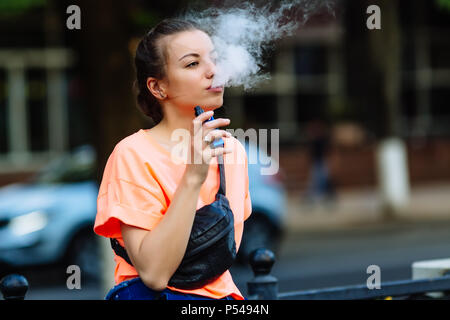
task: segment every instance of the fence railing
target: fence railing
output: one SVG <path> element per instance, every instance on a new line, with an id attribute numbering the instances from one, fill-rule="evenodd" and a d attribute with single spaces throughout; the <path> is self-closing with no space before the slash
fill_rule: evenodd
<path id="1" fill-rule="evenodd" d="M 0 290 L 2 293 L 5 300 L 24 300 L 26 292 L 27 292 L 29 287 L 27 279 L 24 276 L 16 274 L 10 274 L 1 279 L 0 284 Z"/>
<path id="2" fill-rule="evenodd" d="M 427 279 L 407 280 L 384 282 L 380 284 L 379 289 L 375 288 L 371 289 L 366 284 L 349 286 L 336 287 L 313 290 L 306 290 L 281 293 L 278 292 L 278 280 L 270 274 L 272 267 L 275 262 L 275 256 L 270 250 L 264 249 L 257 249 L 251 254 L 250 263 L 255 276 L 247 283 L 248 287 L 248 294 L 247 298 L 250 300 L 354 300 L 377 299 L 441 299 L 450 300 L 450 274 L 439 277 L 435 277 Z M 0 282 L 0 289 L 5 300 L 23 300 L 28 289 L 28 282 L 26 278 L 17 274 L 12 274 L 3 278 Z"/>
<path id="3" fill-rule="evenodd" d="M 286 300 L 355 300 L 396 298 L 403 299 L 450 299 L 450 275 L 426 279 L 406 280 L 387 282 L 382 282 L 377 290 L 376 288 L 370 289 L 366 284 L 362 285 L 345 286 L 312 290 L 306 290 L 282 293 L 278 292 L 278 280 L 270 274 L 271 269 L 275 261 L 274 255 L 270 250 L 264 249 L 259 249 L 254 251 L 250 259 L 250 264 L 254 273 L 254 278 L 248 282 L 248 298 L 252 300 L 271 300 L 275 299 Z"/>

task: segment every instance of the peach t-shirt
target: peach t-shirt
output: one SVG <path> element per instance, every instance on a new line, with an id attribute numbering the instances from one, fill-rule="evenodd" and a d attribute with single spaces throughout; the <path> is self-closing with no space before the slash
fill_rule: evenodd
<path id="1" fill-rule="evenodd" d="M 94 232 L 101 236 L 118 239 L 119 243 L 124 246 L 120 226 L 120 222 L 151 231 L 163 219 L 186 168 L 181 156 L 173 155 L 153 138 L 149 133 L 142 129 L 118 142 L 109 158 L 105 167 L 97 201 L 97 214 L 94 227 Z M 233 151 L 224 155 L 224 162 L 226 186 L 226 195 L 234 215 L 236 248 L 238 249 L 242 238 L 244 220 L 248 218 L 251 213 L 251 201 L 248 186 L 248 170 L 246 150 L 236 138 L 223 138 L 226 146 L 231 146 Z M 222 298 L 230 294 L 237 299 L 244 299 L 232 279 L 230 272 L 226 271 L 217 280 L 198 289 L 192 290 L 183 290 L 172 287 L 167 287 L 175 291 L 196 294 L 214 298 Z M 214 202 L 220 183 L 217 157 L 212 157 L 207 177 L 201 188 L 197 205 L 197 209 Z M 119 256 L 115 255 L 115 284 L 134 278 L 138 276 L 136 269 Z"/>

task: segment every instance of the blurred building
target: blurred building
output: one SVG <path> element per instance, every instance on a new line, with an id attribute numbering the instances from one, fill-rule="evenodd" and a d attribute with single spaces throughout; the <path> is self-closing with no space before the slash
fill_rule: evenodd
<path id="1" fill-rule="evenodd" d="M 30 1 L 25 5 L 6 0 L 0 7 L 0 155 L 0 185 L 26 179 L 53 159 L 81 144 L 88 142 L 91 136 L 87 112 L 83 99 L 83 90 L 78 68 L 79 64 L 76 53 L 70 44 L 70 39 L 64 36 L 64 30 L 61 25 L 65 18 L 65 11 L 60 19 L 55 18 L 59 13 L 54 6 L 46 5 L 46 1 Z"/>
<path id="2" fill-rule="evenodd" d="M 250 93 L 243 93 L 239 90 L 227 90 L 226 106 L 234 118 L 242 119 L 237 126 L 255 126 L 260 128 L 280 128 L 280 167 L 284 169 L 289 191 L 305 190 L 311 163 L 308 151 L 309 142 L 307 132 L 309 122 L 320 119 L 331 126 L 331 145 L 327 161 L 338 188 L 350 188 L 377 185 L 375 149 L 382 135 L 385 118 L 383 107 L 376 104 L 378 92 L 371 92 L 371 74 L 367 72 L 372 61 L 367 57 L 367 43 L 361 43 L 361 37 L 368 37 L 370 32 L 381 32 L 383 30 L 383 6 L 380 3 L 382 27 L 381 31 L 367 30 L 365 7 L 382 1 L 362 1 L 355 8 L 352 2 L 340 2 L 342 5 L 335 10 L 336 19 L 328 15 L 314 17 L 298 30 L 296 36 L 280 43 L 271 65 L 272 81 Z M 439 6 L 437 1 L 398 1 L 398 27 L 400 31 L 400 64 L 398 65 L 400 75 L 399 112 L 395 120 L 399 129 L 398 134 L 406 142 L 411 184 L 450 180 L 450 108 L 447 107 L 450 98 L 450 11 Z M 390 56 L 392 49 L 386 46 L 380 48 L 379 55 Z"/>
<path id="3" fill-rule="evenodd" d="M 365 21 L 368 16 L 364 10 L 355 12 L 348 9 L 350 1 L 341 1 L 336 9 L 335 16 L 325 15 L 312 18 L 292 37 L 277 44 L 277 51 L 268 64 L 272 79 L 254 91 L 244 93 L 238 89 L 227 89 L 225 95 L 226 114 L 231 117 L 235 128 L 280 128 L 280 166 L 284 171 L 289 191 L 303 190 L 306 186 L 310 164 L 306 129 L 310 120 L 321 119 L 330 125 L 332 141 L 328 158 L 330 168 L 338 188 L 376 185 L 375 147 L 380 136 L 380 127 L 384 120 L 379 116 L 383 111 L 364 101 L 373 101 L 370 90 L 363 92 L 358 88 L 371 80 L 365 76 L 364 64 L 370 64 L 364 56 L 358 55 L 360 43 L 353 35 L 356 28 L 366 29 Z M 66 31 L 52 22 L 55 11 L 40 7 L 20 15 L 21 22 L 12 26 L 11 18 L 1 18 L 0 26 L 0 185 L 23 179 L 32 173 L 54 156 L 93 139 L 89 124 L 90 112 L 86 107 L 83 85 L 78 74 L 80 62 L 70 40 L 61 35 Z M 400 91 L 398 123 L 400 135 L 407 144 L 411 183 L 450 180 L 450 110 L 447 106 L 450 96 L 450 11 L 442 9 L 436 1 L 398 1 L 398 20 L 401 36 Z M 380 48 L 383 55 L 390 55 L 390 48 Z M 364 30 L 362 35 L 377 31 Z"/>

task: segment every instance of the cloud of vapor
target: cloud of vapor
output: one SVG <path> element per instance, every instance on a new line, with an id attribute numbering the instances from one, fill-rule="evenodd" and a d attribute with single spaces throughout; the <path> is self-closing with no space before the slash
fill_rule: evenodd
<path id="1" fill-rule="evenodd" d="M 319 12 L 324 10 L 334 15 L 333 8 L 334 0 L 295 0 L 281 2 L 276 6 L 270 3 L 260 6 L 246 2 L 226 8 L 212 7 L 199 12 L 191 10 L 184 14 L 183 18 L 199 24 L 201 28 L 209 33 L 214 44 L 218 57 L 216 64 L 217 70 L 213 82 L 213 86 L 223 86 L 227 87 L 242 86 L 245 90 L 253 88 L 262 81 L 270 78 L 269 74 L 262 71 L 265 65 L 264 55 L 274 47 L 274 41 L 293 35 L 296 30 L 308 21 L 310 17 Z"/>

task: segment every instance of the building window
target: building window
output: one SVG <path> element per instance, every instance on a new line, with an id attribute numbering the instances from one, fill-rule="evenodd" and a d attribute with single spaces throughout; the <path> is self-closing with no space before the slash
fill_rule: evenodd
<path id="1" fill-rule="evenodd" d="M 47 163 L 52 157 L 60 155 L 68 150 L 68 116 L 67 71 L 73 64 L 73 54 L 70 50 L 62 48 L 54 48 L 50 49 L 6 49 L 0 50 L 0 170 L 15 171 L 34 171 Z"/>
<path id="2" fill-rule="evenodd" d="M 268 128 L 274 126 L 277 118 L 276 101 L 276 96 L 272 94 L 259 94 L 257 95 L 248 95 L 244 96 L 245 116 L 246 121 L 249 127 L 257 128 L 259 127 L 264 128 Z"/>
<path id="3" fill-rule="evenodd" d="M 7 118 L 8 120 L 7 104 L 6 106 L 7 100 L 7 94 L 6 73 L 4 69 L 0 69 L 0 155 L 5 155 L 8 150 L 8 140 L 7 136 L 8 128 L 8 123 Z"/>
<path id="4" fill-rule="evenodd" d="M 48 131 L 49 125 L 48 120 L 49 116 L 47 107 L 48 103 L 47 96 L 47 90 L 46 73 L 44 69 L 31 68 L 26 71 L 26 107 L 28 132 L 29 150 L 33 152 L 40 152 L 49 150 L 49 142 Z"/>
<path id="5" fill-rule="evenodd" d="M 299 45 L 294 47 L 294 71 L 297 76 L 313 75 L 327 74 L 327 48 L 323 46 L 315 45 L 305 45 L 301 46 Z"/>
<path id="6" fill-rule="evenodd" d="M 301 124 L 307 122 L 316 118 L 325 118 L 327 111 L 328 96 L 321 94 L 302 94 L 296 94 L 297 112 L 297 122 Z"/>

